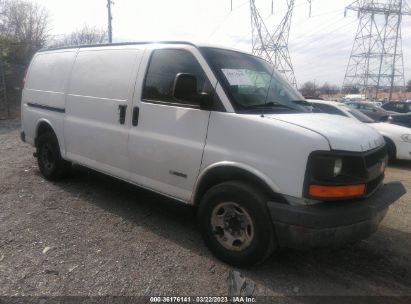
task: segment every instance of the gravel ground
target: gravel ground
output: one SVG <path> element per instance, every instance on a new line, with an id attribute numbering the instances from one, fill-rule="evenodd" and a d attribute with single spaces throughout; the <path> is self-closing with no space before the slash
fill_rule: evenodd
<path id="1" fill-rule="evenodd" d="M 246 270 L 234 269 L 216 260 L 204 246 L 196 226 L 194 209 L 82 167 L 75 167 L 71 178 L 59 183 L 52 183 L 43 179 L 38 170 L 32 147 L 21 142 L 19 138 L 20 120 L 0 121 L 0 295 L 85 295 L 89 296 L 100 295 L 228 295 L 236 292 L 230 281 L 240 275 L 244 276 L 247 293 L 257 295 L 297 296 L 306 295 L 406 295 L 411 296 L 411 222 L 410 192 L 391 207 L 378 232 L 367 240 L 355 245 L 331 251 L 321 250 L 305 251 L 281 250 L 262 265 Z M 400 180 L 411 190 L 411 163 L 399 162 L 388 168 L 386 180 Z"/>

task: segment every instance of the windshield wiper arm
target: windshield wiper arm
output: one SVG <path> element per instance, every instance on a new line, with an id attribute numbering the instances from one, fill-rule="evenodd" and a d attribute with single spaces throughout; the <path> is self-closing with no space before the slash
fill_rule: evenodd
<path id="1" fill-rule="evenodd" d="M 310 103 L 305 100 L 292 100 L 292 102 L 298 104 L 298 105 L 307 106 L 312 106 Z"/>
<path id="2" fill-rule="evenodd" d="M 246 110 L 253 109 L 263 109 L 268 108 L 281 107 L 293 110 L 297 110 L 293 108 L 286 105 L 280 104 L 282 103 L 272 102 L 268 102 L 264 104 L 259 104 L 247 106 L 245 108 Z"/>

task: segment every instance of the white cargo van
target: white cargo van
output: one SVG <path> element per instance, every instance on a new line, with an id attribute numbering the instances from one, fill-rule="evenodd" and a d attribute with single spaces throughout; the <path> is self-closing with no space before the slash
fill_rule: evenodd
<path id="1" fill-rule="evenodd" d="M 301 95 L 293 88 L 265 61 L 246 53 L 215 47 L 204 47 L 182 42 L 169 43 L 137 43 L 44 50 L 34 56 L 27 72 L 22 100 L 22 140 L 35 146 L 40 171 L 48 180 L 58 180 L 66 176 L 72 163 L 77 163 L 197 207 L 199 225 L 206 244 L 217 257 L 232 265 L 248 265 L 260 262 L 278 247 L 305 248 L 315 246 L 329 246 L 362 239 L 374 232 L 391 204 L 406 192 L 401 183 L 383 183 L 387 154 L 383 138 L 374 130 L 352 119 L 314 112 Z"/>

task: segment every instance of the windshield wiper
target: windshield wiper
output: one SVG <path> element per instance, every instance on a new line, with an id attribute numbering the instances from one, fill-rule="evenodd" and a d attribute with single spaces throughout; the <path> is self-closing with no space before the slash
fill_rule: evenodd
<path id="1" fill-rule="evenodd" d="M 298 104 L 298 105 L 307 106 L 312 106 L 310 103 L 305 100 L 292 100 L 292 102 Z"/>
<path id="2" fill-rule="evenodd" d="M 295 111 L 297 109 L 281 104 L 282 103 L 272 102 L 268 102 L 264 104 L 259 104 L 247 106 L 246 105 L 245 110 L 256 109 L 263 109 L 279 107 L 290 109 Z"/>

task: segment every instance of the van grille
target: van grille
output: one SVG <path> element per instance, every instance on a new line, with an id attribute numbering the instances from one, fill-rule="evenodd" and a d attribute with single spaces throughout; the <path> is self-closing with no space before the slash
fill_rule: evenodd
<path id="1" fill-rule="evenodd" d="M 382 166 L 386 167 L 385 166 L 387 159 L 387 150 L 385 146 L 375 151 L 374 151 L 369 154 L 365 155 L 365 164 L 367 172 L 368 178 L 369 179 L 366 185 L 366 196 L 371 195 L 379 186 L 382 182 L 384 178 L 384 173 L 382 170 Z"/>
<path id="2" fill-rule="evenodd" d="M 383 146 L 383 147 L 365 156 L 365 161 L 366 167 L 367 169 L 373 166 L 379 162 L 383 161 L 387 155 L 387 151 L 386 146 Z"/>

